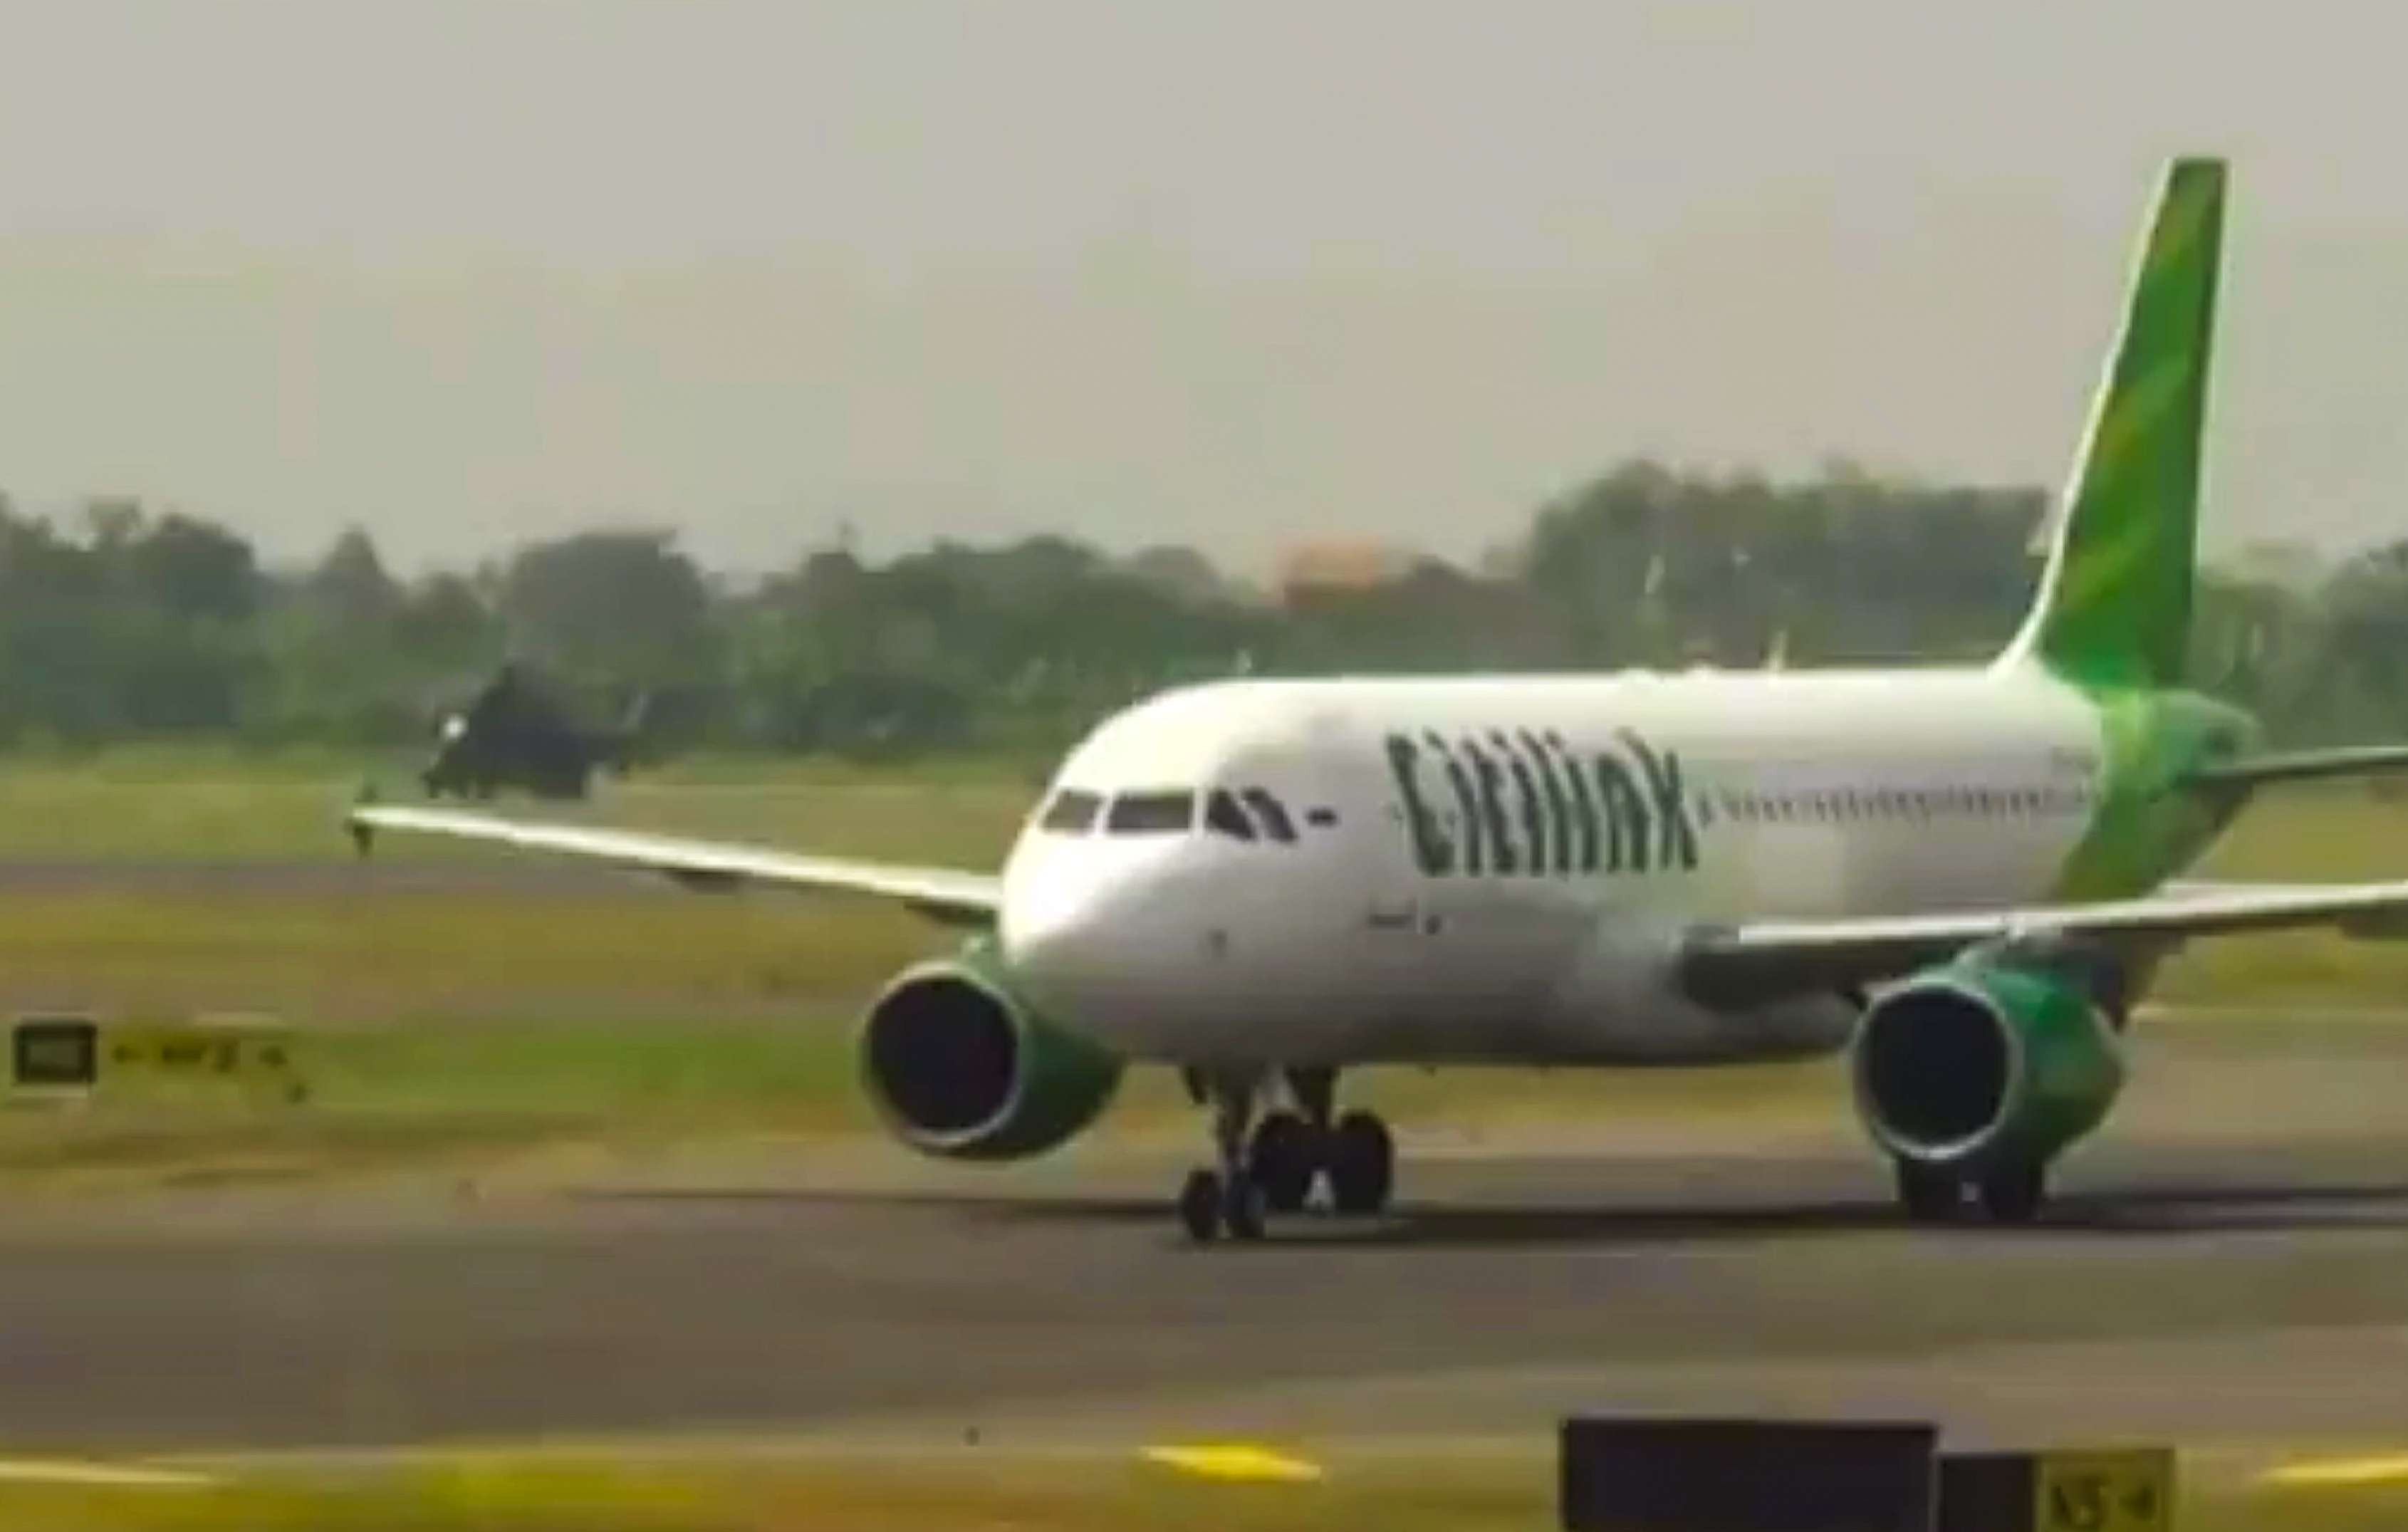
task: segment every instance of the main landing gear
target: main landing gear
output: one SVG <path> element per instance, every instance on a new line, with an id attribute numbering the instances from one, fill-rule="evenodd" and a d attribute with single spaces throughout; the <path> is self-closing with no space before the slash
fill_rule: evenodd
<path id="1" fill-rule="evenodd" d="M 1228 1070 L 1189 1073 L 1190 1092 L 1212 1108 L 1215 1167 L 1192 1170 L 1182 1188 L 1178 1209 L 1182 1227 L 1199 1243 L 1225 1233 L 1236 1240 L 1258 1238 L 1267 1214 L 1305 1210 L 1316 1181 L 1326 1180 L 1333 1212 L 1364 1217 L 1385 1210 L 1394 1185 L 1394 1140 L 1381 1119 L 1368 1111 L 1351 1110 L 1333 1118 L 1336 1071 L 1322 1068 L 1288 1070 L 1276 1077 L 1291 1102 L 1254 1120 L 1255 1108 L 1275 1078 L 1267 1070 Z"/>
<path id="2" fill-rule="evenodd" d="M 2020 1224 L 2034 1222 L 2047 1204 L 2047 1166 L 2039 1162 L 2013 1162 L 1971 1178 L 1947 1168 L 1901 1158 L 1894 1163 L 1899 1204 L 1912 1222 L 1920 1223 L 1954 1222 L 1972 1204 L 1997 1224 Z"/>

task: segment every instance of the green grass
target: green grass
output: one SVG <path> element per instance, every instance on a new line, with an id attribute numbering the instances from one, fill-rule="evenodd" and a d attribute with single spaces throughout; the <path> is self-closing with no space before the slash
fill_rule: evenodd
<path id="1" fill-rule="evenodd" d="M 90 1111 L 0 1118 L 0 1170 L 189 1173 L 195 1164 L 253 1159 L 323 1167 L 507 1150 L 561 1139 L 844 1130 L 871 1120 L 853 1090 L 852 1022 L 863 1001 L 896 969 L 953 939 L 904 912 L 872 904 L 766 892 L 703 897 L 635 877 L 538 874 L 539 861 L 478 847 L 389 838 L 364 869 L 337 827 L 359 767 L 333 757 L 183 751 L 0 762 L 0 1009 L 78 1008 L 114 1017 L 232 1010 L 272 1013 L 304 1030 L 321 1088 L 305 1112 L 256 1110 L 241 1101 L 111 1091 Z M 882 776 L 842 765 L 703 759 L 609 789 L 595 804 L 542 811 L 844 853 L 977 866 L 996 866 L 1031 795 L 1028 784 L 953 766 Z M 1379 1071 L 1364 1087 L 1399 1118 L 1481 1126 L 1518 1116 L 1626 1122 L 1659 1116 L 1811 1119 L 1843 1095 L 1830 1066 L 1636 1075 Z M 2383 1006 L 2408 991 L 2408 946 L 2301 934 L 2203 942 L 2168 966 L 2159 995 L 2238 1006 Z M 2232 877 L 2357 878 L 2408 872 L 2408 806 L 2332 790 L 2272 795 L 2244 817 L 2206 871 Z M 1110 1124 L 1140 1126 L 1179 1114 L 1175 1092 L 1151 1070 L 1135 1079 Z M 416 877 L 442 866 L 475 876 Z"/>
<path id="2" fill-rule="evenodd" d="M 1555 1525 L 1552 1456 L 1536 1444 L 1530 1452 L 1420 1451 L 1334 1459 L 1317 1482 L 1200 1482 L 1129 1457 L 1096 1453 L 1020 1456 L 974 1449 L 894 1459 L 649 1459 L 637 1453 L 458 1453 L 351 1469 L 259 1469 L 222 1485 L 185 1488 L 90 1489 L 23 1486 L 0 1488 L 0 1525 L 87 1527 L 92 1532 L 992 1532 L 1006 1528 L 1068 1532 L 1320 1532 L 1334 1528 L 1378 1528 L 1384 1532 L 1533 1532 Z M 2371 1532 L 2408 1522 L 2408 1486 L 2307 1491 L 2258 1488 L 2244 1474 L 2185 1470 L 2176 1525 L 2186 1532 Z"/>
<path id="3" fill-rule="evenodd" d="M 2355 788 L 2274 791 L 2243 813 L 2199 872 L 2201 877 L 2245 880 L 2373 881 L 2408 878 L 2408 801 L 2377 797 Z M 2196 944 L 2168 966 L 2157 989 L 2161 998 L 2233 1004 L 2393 1006 L 2408 994 L 2408 940 L 2359 941 L 2324 931 L 2219 938 Z"/>
<path id="4" fill-rule="evenodd" d="M 480 1459 L 383 1472 L 363 1479 L 263 1478 L 226 1489 L 0 1490 L 0 1519 L 11 1525 L 72 1525 L 98 1532 L 935 1532 L 1023 1528 L 1059 1532 L 1297 1532 L 1338 1527 L 1378 1527 L 1396 1532 L 1538 1529 L 1553 1525 L 1544 1475 L 1525 1465 L 1512 1471 L 1374 1471 L 1331 1484 L 1277 1485 L 1195 1482 L 1129 1461 L 996 1459 L 993 1464 L 721 1468 L 714 1471 L 638 1462 Z"/>
<path id="5" fill-rule="evenodd" d="M 345 887 L 22 891 L 0 884 L 0 995 L 14 1006 L 85 1004 L 111 1010 L 265 1009 L 315 1024 L 536 1014 L 569 1019 L 638 1012 L 699 1018 L 805 1010 L 833 1001 L 856 1001 L 913 957 L 942 947 L 945 938 L 901 911 L 867 904 L 763 892 L 721 898 L 682 895 L 669 888 L 528 890 L 391 889 L 366 883 Z"/>
<path id="6" fill-rule="evenodd" d="M 294 1073 L 308 1094 L 298 1103 L 283 1097 L 284 1075 L 247 1081 L 112 1081 L 88 1098 L 30 1102 L 0 1118 L 0 1176 L 62 1178 L 74 1184 L 303 1175 L 475 1162 L 566 1141 L 632 1145 L 694 1136 L 741 1134 L 817 1135 L 867 1129 L 872 1116 L 853 1086 L 853 1063 L 841 1024 L 810 1030 L 760 1022 L 666 1024 L 635 1017 L 585 1024 L 499 1022 L 321 1029 L 294 1038 Z"/>
<path id="7" fill-rule="evenodd" d="M 73 888 L 21 881 L 0 888 L 0 997 L 119 1007 L 255 1006 L 327 1021 L 427 1017 L 467 1009 L 568 1010 L 616 994 L 631 999 L 619 1009 L 698 1012 L 856 998 L 942 937 L 896 910 L 770 894 L 702 900 L 662 885 L 649 901 L 621 892 L 637 884 L 486 887 L 435 895 L 346 873 L 351 853 L 336 828 L 344 795 L 308 779 L 150 780 L 118 771 L 81 775 L 21 765 L 0 769 L 0 861 L 319 865 L 322 885 L 229 867 L 216 883 L 108 885 L 88 874 Z M 997 866 L 1027 796 L 1017 785 L 987 783 L 816 782 L 768 773 L 741 785 L 631 784 L 567 815 L 851 854 L 974 866 Z M 2408 945 L 2307 933 L 2201 942 L 2168 966 L 2158 992 L 2167 998 L 2240 1003 L 2359 1003 L 2408 993 Z M 2375 878 L 2408 871 L 2408 809 L 2349 793 L 2275 796 L 2245 817 L 2205 871 L 2221 877 Z M 378 859 L 405 868 L 437 863 L 523 871 L 530 862 L 485 848 L 387 837 Z"/>
<path id="8" fill-rule="evenodd" d="M 281 1075 L 252 1082 L 118 1078 L 86 1098 L 32 1100 L 0 1115 L 0 1180 L 19 1189 L 74 1191 L 215 1181 L 345 1175 L 393 1168 L 472 1170 L 567 1144 L 640 1153 L 678 1142 L 764 1138 L 800 1141 L 875 1131 L 876 1114 L 858 1088 L 851 1016 L 830 1011 L 786 1018 L 672 1021 L 655 1017 L 476 1020 L 309 1029 L 296 1035 L 292 1049 L 307 1099 L 284 1100 Z M 1836 1064 L 1672 1072 L 1369 1069 L 1349 1088 L 1354 1098 L 1376 1102 L 1399 1123 L 1478 1138 L 1526 1124 L 1611 1124 L 1627 1133 L 1676 1124 L 1690 1132 L 1827 1124 L 1846 1095 Z M 1097 1133 L 1113 1140 L 1194 1134 L 1193 1111 L 1168 1070 L 1132 1071 Z"/>
<path id="9" fill-rule="evenodd" d="M 348 862 L 352 850 L 339 828 L 343 813 L 370 783 L 386 801 L 419 802 L 412 760 L 310 752 L 250 753 L 228 750 L 124 748 L 84 757 L 0 757 L 0 861 Z M 994 762 L 969 761 L 886 769 L 831 760 L 705 756 L 602 782 L 588 803 L 502 803 L 504 810 L 726 836 L 842 852 L 995 866 L 1042 785 L 1034 775 Z M 386 854 L 420 859 L 487 854 L 471 849 L 394 841 Z"/>

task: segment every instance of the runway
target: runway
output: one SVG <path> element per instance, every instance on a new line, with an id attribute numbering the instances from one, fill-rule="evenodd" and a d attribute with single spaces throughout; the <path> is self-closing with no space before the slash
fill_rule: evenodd
<path id="1" fill-rule="evenodd" d="M 1795 1153 L 1437 1154 L 1412 1161 L 1398 1214 L 1370 1226 L 1292 1224 L 1264 1247 L 1185 1248 L 1162 1204 L 1176 1161 L 1142 1154 L 1091 1155 L 1025 1175 L 939 1171 L 862 1181 L 797 1163 L 768 1178 L 607 1177 L 461 1197 L 433 1187 L 207 1190 L 88 1206 L 12 1205 L 0 1238 L 0 1434 L 13 1450 L 195 1451 L 679 1432 L 871 1445 L 1147 1439 L 1169 1430 L 1270 1431 L 1324 1438 L 1530 1438 L 1568 1408 L 1934 1413 L 1973 1437 L 2100 1434 L 2185 1439 L 2394 1436 L 2408 1429 L 2408 1110 L 2398 1132 L 2126 1137 L 2079 1163 L 2050 1225 L 2029 1230 L 1898 1227 L 1877 1168 L 1844 1142 Z"/>

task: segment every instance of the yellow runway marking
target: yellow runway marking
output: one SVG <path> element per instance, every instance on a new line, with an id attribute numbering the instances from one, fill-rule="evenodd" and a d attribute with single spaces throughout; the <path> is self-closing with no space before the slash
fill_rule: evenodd
<path id="1" fill-rule="evenodd" d="M 1316 1464 L 1257 1446 L 1240 1442 L 1147 1447 L 1141 1454 L 1149 1461 L 1197 1476 L 1239 1481 L 1302 1482 L 1322 1480 L 1325 1471 Z"/>
<path id="2" fill-rule="evenodd" d="M 2396 1453 L 2391 1455 L 2303 1460 L 2277 1468 L 2261 1476 L 2264 1483 L 2297 1486 L 2316 1485 L 2344 1486 L 2408 1482 L 2408 1453 Z"/>
<path id="3" fill-rule="evenodd" d="M 0 1483 L 8 1482 L 110 1487 L 201 1488 L 219 1482 L 214 1477 L 192 1471 L 83 1461 L 0 1458 Z"/>

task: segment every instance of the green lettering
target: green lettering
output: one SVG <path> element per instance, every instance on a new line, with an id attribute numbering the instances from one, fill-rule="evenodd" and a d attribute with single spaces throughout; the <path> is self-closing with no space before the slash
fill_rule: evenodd
<path id="1" fill-rule="evenodd" d="M 1489 846 L 1491 869 L 1509 876 L 1518 869 L 1503 799 L 1503 777 L 1497 763 L 1475 742 L 1466 739 L 1461 748 L 1469 765 Z"/>
<path id="2" fill-rule="evenodd" d="M 1573 871 L 1572 816 L 1562 781 L 1544 744 L 1531 731 L 1524 730 L 1517 737 L 1532 764 L 1541 790 L 1548 822 L 1553 826 L 1554 869 L 1560 875 Z"/>
<path id="3" fill-rule="evenodd" d="M 1620 758 L 1602 752 L 1594 757 L 1593 763 L 1607 831 L 1605 866 L 1607 871 L 1647 870 L 1649 833 L 1645 802 L 1634 779 Z"/>
<path id="4" fill-rule="evenodd" d="M 1491 731 L 1491 740 L 1504 758 L 1521 806 L 1526 854 L 1523 871 L 1534 876 L 1544 876 L 1548 870 L 1548 827 L 1543 803 L 1530 766 L 1510 738 L 1501 731 Z"/>
<path id="5" fill-rule="evenodd" d="M 1453 870 L 1454 849 L 1423 795 L 1419 775 L 1419 751 L 1411 738 L 1393 733 L 1385 737 L 1386 756 L 1402 804 L 1417 867 L 1426 876 L 1445 876 Z"/>
<path id="6" fill-rule="evenodd" d="M 1561 734 L 1551 731 L 1544 741 L 1556 752 L 1550 768 L 1560 766 L 1560 780 L 1569 790 L 1570 806 L 1570 823 L 1573 832 L 1572 866 L 1583 874 L 1598 871 L 1600 839 L 1597 803 L 1586 777 L 1570 759 L 1570 751 Z"/>
<path id="7" fill-rule="evenodd" d="M 1696 829 L 1691 821 L 1677 754 L 1668 752 L 1659 756 L 1633 732 L 1624 729 L 1622 736 L 1641 766 L 1653 807 L 1653 817 L 1661 834 L 1656 861 L 1666 868 L 1695 869 L 1698 861 Z"/>
<path id="8" fill-rule="evenodd" d="M 1463 835 L 1461 870 L 1468 875 L 1476 875 L 1484 871 L 1486 839 L 1470 777 L 1442 738 L 1433 732 L 1425 732 L 1424 740 L 1440 758 L 1458 812 L 1457 823 Z"/>

